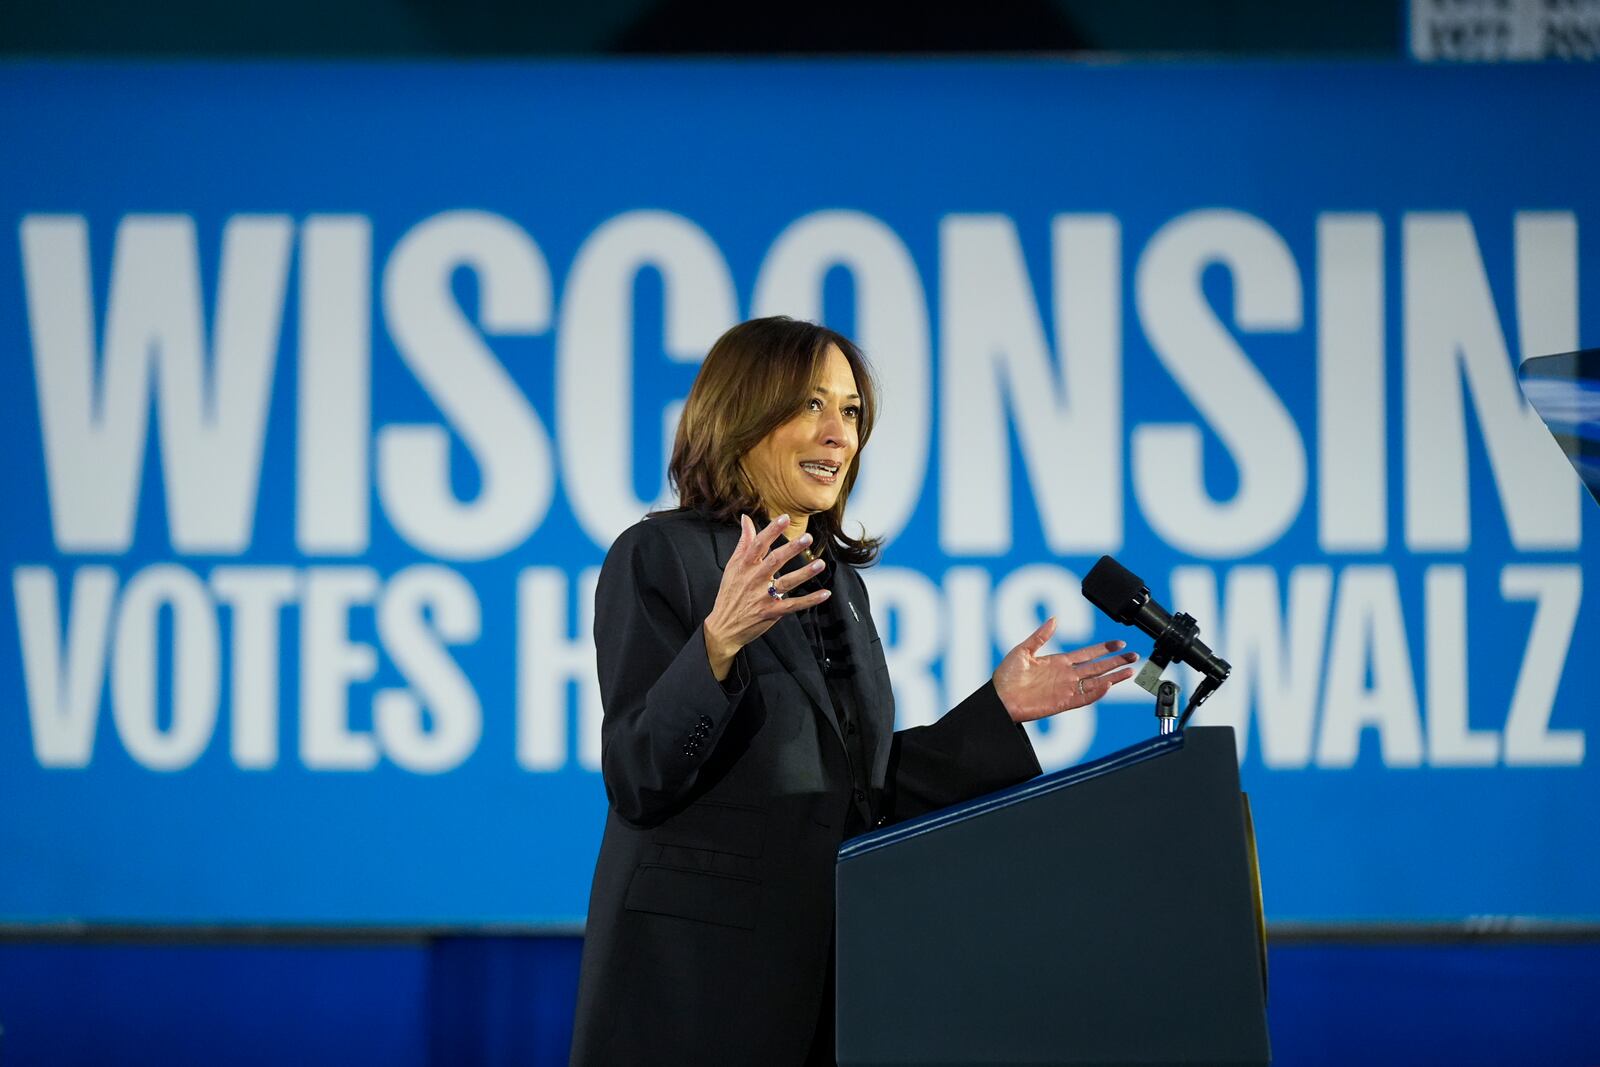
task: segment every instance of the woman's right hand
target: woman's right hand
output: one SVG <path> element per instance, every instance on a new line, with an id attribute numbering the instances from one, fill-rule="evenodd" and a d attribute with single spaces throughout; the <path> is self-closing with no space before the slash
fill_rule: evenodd
<path id="1" fill-rule="evenodd" d="M 748 517 L 740 515 L 741 536 L 726 565 L 714 606 L 702 626 L 708 658 L 715 678 L 724 681 L 739 650 L 771 628 L 780 618 L 824 602 L 831 594 L 826 589 L 795 599 L 773 597 L 770 588 L 784 594 L 820 573 L 825 566 L 820 559 L 778 578 L 777 572 L 812 542 L 809 534 L 769 552 L 774 541 L 789 523 L 788 515 L 781 515 L 758 533 Z"/>

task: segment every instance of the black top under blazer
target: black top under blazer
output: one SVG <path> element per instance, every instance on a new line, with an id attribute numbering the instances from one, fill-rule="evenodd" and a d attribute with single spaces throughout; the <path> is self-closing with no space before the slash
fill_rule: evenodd
<path id="1" fill-rule="evenodd" d="M 595 620 L 598 673 L 604 710 L 602 770 L 610 807 L 591 891 L 571 1061 L 575 1065 L 689 1064 L 800 1064 L 816 1027 L 832 941 L 835 861 L 854 799 L 846 750 L 823 677 L 798 619 L 790 614 L 739 653 L 725 683 L 712 675 L 700 625 L 712 608 L 740 528 L 692 510 L 653 515 L 623 533 L 608 552 L 597 586 Z M 1015 784 L 1041 771 L 1029 741 L 988 683 L 934 724 L 895 732 L 891 683 L 863 584 L 853 567 L 831 565 L 833 599 L 856 674 L 870 789 L 867 825 L 883 825 Z"/>

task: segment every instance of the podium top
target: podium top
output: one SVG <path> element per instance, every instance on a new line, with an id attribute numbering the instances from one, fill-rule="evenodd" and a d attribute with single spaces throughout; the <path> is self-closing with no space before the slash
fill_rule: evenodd
<path id="1" fill-rule="evenodd" d="M 1186 731 L 1178 731 L 1133 745 L 1091 762 L 1041 775 L 1015 786 L 852 838 L 841 845 L 838 856 L 840 863 L 950 825 L 986 814 L 1119 771 L 1133 765 L 1177 751 L 1183 747 Z"/>

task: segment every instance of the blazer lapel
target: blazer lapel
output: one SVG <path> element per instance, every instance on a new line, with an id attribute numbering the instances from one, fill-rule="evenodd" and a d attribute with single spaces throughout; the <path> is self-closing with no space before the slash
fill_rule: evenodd
<path id="1" fill-rule="evenodd" d="M 843 747 L 844 738 L 822 674 L 816 663 L 800 622 L 794 614 L 784 616 L 760 638 L 774 654 L 791 676 L 795 678 Z M 713 528 L 714 554 L 719 569 L 724 569 L 738 541 L 737 529 L 719 525 Z"/>
<path id="2" fill-rule="evenodd" d="M 886 692 L 876 683 L 876 661 L 872 641 L 875 631 L 868 610 L 860 576 L 851 568 L 840 567 L 834 583 L 835 596 L 841 600 L 838 611 L 844 621 L 845 637 L 851 662 L 855 665 L 855 681 L 863 723 L 863 747 L 867 764 L 876 776 L 879 752 L 884 750 L 886 762 L 887 739 L 894 730 L 892 691 Z"/>

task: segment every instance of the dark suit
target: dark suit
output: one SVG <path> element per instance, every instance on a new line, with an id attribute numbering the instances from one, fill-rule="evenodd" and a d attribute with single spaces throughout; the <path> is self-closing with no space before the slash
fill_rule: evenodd
<path id="1" fill-rule="evenodd" d="M 607 555 L 597 589 L 595 631 L 603 706 L 603 776 L 611 806 L 593 882 L 572 1054 L 573 1064 L 799 1064 L 817 1023 L 831 945 L 835 854 L 847 827 L 901 819 L 1016 783 L 1040 772 L 1031 745 L 987 684 L 933 725 L 893 732 L 893 694 L 861 579 L 849 565 L 831 569 L 833 604 L 852 660 L 862 733 L 870 786 L 859 798 L 828 688 L 799 622 L 791 614 L 740 652 L 725 683 L 712 676 L 699 625 L 712 608 L 739 530 L 696 512 L 682 511 L 653 516 L 624 532 Z"/>

